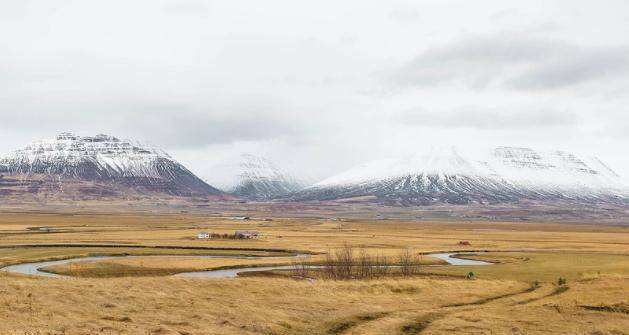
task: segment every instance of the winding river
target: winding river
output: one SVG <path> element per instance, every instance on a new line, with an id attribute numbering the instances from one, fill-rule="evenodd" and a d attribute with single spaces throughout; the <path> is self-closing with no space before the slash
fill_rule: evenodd
<path id="1" fill-rule="evenodd" d="M 35 262 L 12 265 L 5 267 L 0 270 L 20 274 L 38 276 L 56 278 L 71 278 L 71 277 L 55 274 L 43 271 L 41 269 L 51 266 L 68 264 L 73 263 L 136 257 L 188 257 L 211 258 L 245 259 L 260 258 L 269 258 L 262 256 L 214 256 L 210 255 L 202 256 L 176 256 L 166 255 L 152 256 L 129 255 L 125 256 L 101 256 L 83 257 L 52 261 Z M 236 278 L 240 273 L 261 271 L 293 269 L 293 265 L 285 265 L 283 266 L 253 267 L 242 267 L 238 268 L 203 271 L 187 272 L 174 275 L 178 277 L 197 278 Z M 454 257 L 455 253 L 434 253 L 425 255 L 446 261 L 450 265 L 458 266 L 481 265 L 488 265 L 492 263 L 482 261 L 465 259 Z M 312 268 L 317 268 L 317 266 L 312 266 Z"/>

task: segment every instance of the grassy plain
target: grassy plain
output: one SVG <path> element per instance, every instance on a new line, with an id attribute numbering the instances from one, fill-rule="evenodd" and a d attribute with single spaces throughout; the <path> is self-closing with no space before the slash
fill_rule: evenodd
<path id="1" fill-rule="evenodd" d="M 247 221 L 184 213 L 167 214 L 97 213 L 0 213 L 0 262 L 2 266 L 16 263 L 90 255 L 126 254 L 147 256 L 87 263 L 64 268 L 82 277 L 66 279 L 43 278 L 0 272 L 0 334 L 421 334 L 626 334 L 629 327 L 629 230 L 626 226 L 598 225 L 594 222 L 567 224 L 526 222 L 420 221 L 353 219 L 347 221 L 309 218 L 276 218 L 272 221 L 255 220 Z M 471 256 L 498 262 L 494 265 L 469 267 L 425 267 L 422 274 L 408 278 L 394 277 L 371 280 L 300 280 L 278 277 L 247 277 L 235 279 L 192 279 L 164 276 L 171 273 L 228 266 L 288 263 L 287 251 L 325 253 L 346 243 L 363 248 L 372 253 L 394 256 L 407 248 L 423 253 L 438 251 L 491 251 Z M 256 240 L 195 240 L 198 231 L 226 233 L 244 229 L 261 231 L 264 236 Z M 192 256 L 216 254 L 278 256 L 258 259 L 205 259 Z M 461 278 L 470 271 L 476 274 L 475 281 Z M 567 284 L 560 287 L 555 283 L 559 277 L 567 278 Z M 458 246 L 460 240 L 470 241 L 471 246 Z M 189 255 L 185 257 L 167 257 L 163 255 Z M 117 272 L 129 277 L 114 278 Z M 206 249 L 181 249 L 177 247 L 194 247 Z"/>

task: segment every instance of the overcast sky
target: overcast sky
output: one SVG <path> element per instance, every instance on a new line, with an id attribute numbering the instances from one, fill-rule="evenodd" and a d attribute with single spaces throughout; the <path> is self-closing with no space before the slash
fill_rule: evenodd
<path id="1" fill-rule="evenodd" d="M 392 0 L 320 1 L 112 0 L 2 0 L 0 6 L 0 153 L 13 150 L 31 141 L 67 130 L 84 135 L 103 133 L 139 140 L 162 148 L 211 183 L 220 183 L 219 166 L 243 153 L 262 154 L 313 179 L 323 178 L 367 160 L 410 153 L 435 144 L 454 144 L 464 147 L 511 145 L 562 149 L 597 155 L 626 178 L 629 169 L 629 0 L 483 1 L 404 1 Z"/>

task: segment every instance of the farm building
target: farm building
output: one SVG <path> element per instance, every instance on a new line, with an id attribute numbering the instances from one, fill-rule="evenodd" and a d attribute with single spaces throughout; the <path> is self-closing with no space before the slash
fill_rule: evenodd
<path id="1" fill-rule="evenodd" d="M 235 234 L 236 238 L 245 239 L 250 239 L 257 238 L 261 237 L 261 233 L 257 231 L 236 231 Z"/>
<path id="2" fill-rule="evenodd" d="M 197 239 L 210 239 L 211 237 L 210 233 L 206 232 L 201 232 L 197 234 Z"/>

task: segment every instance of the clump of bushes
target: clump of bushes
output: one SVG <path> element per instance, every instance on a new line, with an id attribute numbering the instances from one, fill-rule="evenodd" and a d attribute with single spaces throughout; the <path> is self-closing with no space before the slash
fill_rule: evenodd
<path id="1" fill-rule="evenodd" d="M 387 257 L 381 254 L 373 256 L 368 253 L 365 248 L 360 248 L 357 252 L 350 244 L 346 244 L 333 252 L 326 253 L 326 257 L 323 263 L 323 272 L 326 277 L 332 279 L 365 279 L 379 277 L 387 275 L 390 271 L 390 262 Z"/>
<path id="2" fill-rule="evenodd" d="M 323 263 L 320 268 L 323 274 L 326 278 L 338 280 L 355 279 L 368 279 L 386 276 L 391 273 L 391 269 L 399 269 L 399 273 L 404 276 L 411 276 L 417 274 L 420 269 L 420 256 L 409 249 L 404 250 L 395 258 L 390 258 L 381 254 L 375 255 L 369 254 L 365 248 L 356 249 L 349 244 L 345 244 L 342 248 L 327 252 Z M 308 272 L 311 268 L 308 257 L 296 259 L 293 265 L 293 274 L 300 277 L 307 277 Z"/>
<path id="3" fill-rule="evenodd" d="M 559 276 L 558 282 L 557 282 L 559 286 L 563 286 L 567 284 L 567 282 L 566 278 L 560 277 Z"/>

